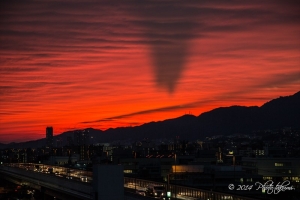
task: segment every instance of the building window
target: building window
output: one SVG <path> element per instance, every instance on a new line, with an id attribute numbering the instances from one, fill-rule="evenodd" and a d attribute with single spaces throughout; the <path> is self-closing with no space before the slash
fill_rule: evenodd
<path id="1" fill-rule="evenodd" d="M 283 162 L 279 163 L 275 163 L 276 168 L 277 167 L 281 167 L 284 166 L 288 167 L 292 166 L 291 163 L 292 162 Z"/>
<path id="2" fill-rule="evenodd" d="M 263 180 L 272 180 L 272 177 L 263 177 Z"/>
<path id="3" fill-rule="evenodd" d="M 240 178 L 240 182 L 243 183 L 243 178 Z"/>
<path id="4" fill-rule="evenodd" d="M 275 163 L 275 167 L 280 167 L 285 165 L 282 163 Z"/>
<path id="5" fill-rule="evenodd" d="M 124 173 L 132 173 L 132 170 L 124 170 Z"/>
<path id="6" fill-rule="evenodd" d="M 296 182 L 300 182 L 300 177 L 292 177 L 291 180 Z"/>

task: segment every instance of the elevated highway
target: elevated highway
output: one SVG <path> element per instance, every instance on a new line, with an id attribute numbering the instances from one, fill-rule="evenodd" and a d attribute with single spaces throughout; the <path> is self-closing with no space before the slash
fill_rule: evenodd
<path id="1" fill-rule="evenodd" d="M 49 195 L 53 195 L 55 193 L 60 196 L 71 196 L 76 199 L 80 199 L 87 200 L 93 199 L 93 189 L 90 183 L 75 181 L 71 179 L 64 179 L 60 177 L 45 173 L 39 173 L 37 172 L 14 167 L 3 166 L 0 168 L 0 172 L 5 176 L 5 178 L 15 183 L 28 186 L 39 190 L 44 192 Z"/>
<path id="2" fill-rule="evenodd" d="M 69 199 L 76 200 L 89 200 L 102 199 L 96 197 L 101 195 L 96 195 L 95 190 L 92 184 L 92 180 L 91 173 L 81 172 L 78 170 L 71 171 L 65 170 L 61 170 L 59 174 L 51 173 L 46 173 L 46 171 L 36 170 L 28 164 L 14 164 L 7 166 L 0 166 L 0 175 L 4 178 L 16 184 L 21 185 L 25 185 L 29 187 L 40 191 L 44 194 L 49 196 L 56 197 L 56 199 L 69 200 Z M 135 191 L 127 188 L 125 189 L 124 194 L 123 200 L 140 200 L 138 199 L 150 200 L 154 198 L 142 196 L 137 194 L 136 195 Z M 55 166 L 43 165 L 42 169 L 55 169 Z M 79 174 L 87 178 L 82 180 L 78 174 Z M 35 166 L 39 164 L 37 164 L 31 164 Z M 101 198 L 106 200 L 108 198 Z M 121 183 L 123 188 L 123 181 L 122 183 Z"/>
<path id="3" fill-rule="evenodd" d="M 0 167 L 0 172 L 6 179 L 21 185 L 25 185 L 43 192 L 44 193 L 51 196 L 55 196 L 59 199 L 67 199 L 78 200 L 76 199 L 90 200 L 99 199 L 93 186 L 93 173 L 81 170 L 77 170 L 54 166 L 38 164 L 30 164 L 26 163 L 22 164 L 12 164 Z M 225 199 L 232 200 L 255 200 L 252 198 L 236 195 L 223 193 L 187 187 L 157 182 L 133 178 L 124 177 L 124 181 L 120 182 L 124 188 L 124 200 L 153 199 L 153 198 L 141 196 L 142 195 L 135 194 L 135 189 L 143 190 L 149 185 L 162 185 L 170 191 L 172 195 L 172 199 L 199 200 L 208 199 L 221 200 Z"/>

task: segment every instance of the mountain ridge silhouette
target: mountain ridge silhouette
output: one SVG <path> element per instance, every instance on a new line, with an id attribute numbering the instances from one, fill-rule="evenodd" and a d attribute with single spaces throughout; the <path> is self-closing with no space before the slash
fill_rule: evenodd
<path id="1" fill-rule="evenodd" d="M 207 112 L 205 112 L 197 116 L 187 114 L 176 118 L 163 120 L 164 121 L 149 122 L 138 126 L 130 127 L 125 127 L 111 128 L 104 131 L 91 128 L 87 128 L 93 138 L 88 142 L 93 143 L 100 143 L 131 139 L 135 141 L 146 139 L 173 138 L 178 135 L 181 139 L 190 140 L 202 139 L 209 136 L 218 135 L 245 134 L 251 133 L 258 130 L 281 129 L 287 127 L 300 128 L 300 91 L 292 95 L 273 99 L 265 103 L 261 106 L 249 106 L 251 107 L 241 106 L 219 107 Z M 45 139 L 40 139 L 38 140 L 18 143 L 0 144 L 0 148 L 17 148 L 40 147 L 45 145 Z M 59 139 L 63 141 L 62 145 L 66 145 L 67 137 L 69 136 L 73 137 L 73 131 L 68 131 L 55 136 L 54 139 Z"/>

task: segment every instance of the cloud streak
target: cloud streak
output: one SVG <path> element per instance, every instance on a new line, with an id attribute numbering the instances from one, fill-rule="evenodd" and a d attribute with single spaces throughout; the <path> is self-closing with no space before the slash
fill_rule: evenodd
<path id="1" fill-rule="evenodd" d="M 177 117 L 189 111 L 197 115 L 216 107 L 237 104 L 249 106 L 262 104 L 267 100 L 280 96 L 294 94 L 300 87 L 299 78 L 300 54 L 299 28 L 300 11 L 299 3 L 291 1 L 272 1 L 272 4 L 259 1 L 246 2 L 232 1 L 228 3 L 203 1 L 164 1 L 104 1 L 100 3 L 92 1 L 49 1 L 32 2 L 0 1 L 0 134 L 12 134 L 11 141 L 23 134 L 39 137 L 44 134 L 45 126 L 52 125 L 58 133 L 75 124 L 81 129 L 88 125 L 96 125 L 103 129 Z M 6 138 L 2 137 L 0 142 Z"/>
<path id="2" fill-rule="evenodd" d="M 241 97 L 245 95 L 246 94 L 252 93 L 260 89 L 281 86 L 281 87 L 293 83 L 299 84 L 300 82 L 300 73 L 296 73 L 294 74 L 282 75 L 278 75 L 274 77 L 271 77 L 268 81 L 250 86 L 249 88 L 237 91 L 233 91 L 229 93 L 222 94 L 218 96 L 216 96 L 210 99 L 203 99 L 196 101 L 191 102 L 178 105 L 169 106 L 165 107 L 151 109 L 120 115 L 92 121 L 80 122 L 83 124 L 95 123 L 100 122 L 104 122 L 132 117 L 138 116 L 141 115 L 145 115 L 154 113 L 159 114 L 157 113 L 163 112 L 183 110 L 191 108 L 205 106 L 205 105 L 214 101 L 225 101 L 232 98 L 232 96 L 237 97 Z M 268 99 L 261 99 L 266 101 Z"/>

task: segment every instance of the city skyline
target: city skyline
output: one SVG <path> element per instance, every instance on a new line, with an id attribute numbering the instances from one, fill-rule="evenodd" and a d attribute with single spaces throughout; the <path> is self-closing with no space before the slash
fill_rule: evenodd
<path id="1" fill-rule="evenodd" d="M 45 137 L 45 127 L 50 126 L 54 127 L 54 135 L 66 131 L 91 127 L 104 130 L 111 127 L 130 126 L 177 117 L 189 113 L 197 115 L 215 108 L 234 105 L 251 106 L 260 106 L 271 99 L 294 94 L 300 90 L 300 71 L 299 66 L 300 44 L 299 7 L 297 3 L 275 1 L 270 4 L 262 2 L 232 2 L 228 4 L 207 2 L 173 2 L 167 1 L 138 3 L 134 1 L 124 3 L 107 1 L 97 4 L 90 2 L 50 2 L 21 3 L 1 2 L 0 53 L 0 79 L 0 142 L 21 142 Z"/>

